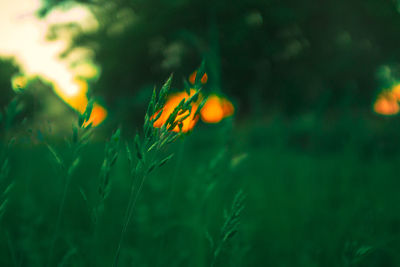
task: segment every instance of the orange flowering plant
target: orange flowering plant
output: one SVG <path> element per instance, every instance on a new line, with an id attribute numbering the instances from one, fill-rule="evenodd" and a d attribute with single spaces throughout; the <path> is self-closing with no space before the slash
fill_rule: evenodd
<path id="1" fill-rule="evenodd" d="M 203 121 L 207 123 L 217 123 L 221 121 L 221 120 L 234 114 L 234 107 L 232 103 L 227 99 L 223 97 L 221 97 L 215 94 L 213 94 L 208 96 L 207 100 L 204 105 L 200 111 L 202 121 Z"/>
<path id="2" fill-rule="evenodd" d="M 153 126 L 157 128 L 161 128 L 165 124 L 167 129 L 176 132 L 187 132 L 193 129 L 198 120 L 197 111 L 199 107 L 201 97 L 200 92 L 193 89 L 191 89 L 189 93 L 185 92 L 181 92 L 170 95 L 167 100 L 162 110 L 159 110 L 152 116 L 158 119 L 154 121 Z"/>
<path id="3" fill-rule="evenodd" d="M 133 141 L 136 158 L 136 164 L 134 164 L 135 158 L 129 145 L 130 144 L 126 144 L 126 148 L 129 164 L 131 177 L 139 180 L 139 186 L 137 190 L 133 182 L 126 212 L 127 215 L 124 222 L 114 260 L 114 266 L 117 266 L 121 249 L 126 232 L 131 219 L 135 203 L 146 179 L 151 172 L 167 163 L 173 157 L 173 153 L 164 157 L 162 152 L 165 146 L 175 141 L 187 130 L 195 124 L 194 119 L 197 115 L 196 113 L 200 92 L 195 90 L 188 94 L 184 93 L 175 94 L 167 97 L 171 86 L 172 76 L 170 76 L 158 94 L 154 90 L 145 115 L 144 126 L 144 135 L 142 139 L 137 133 Z"/>
<path id="4" fill-rule="evenodd" d="M 372 107 L 374 112 L 381 115 L 390 116 L 397 115 L 400 111 L 400 95 L 399 66 L 395 65 L 381 65 L 377 70 L 376 77 L 383 88 L 376 97 Z"/>
<path id="5" fill-rule="evenodd" d="M 231 101 L 226 98 L 214 93 L 209 94 L 207 98 L 202 97 L 205 101 L 203 106 L 199 109 L 201 118 L 203 122 L 210 123 L 217 123 L 221 121 L 221 120 L 234 114 L 234 107 Z M 202 71 L 204 68 L 204 62 L 200 67 L 198 71 L 194 71 L 189 77 L 189 82 L 196 88 L 200 87 L 206 84 L 208 80 L 208 76 L 206 72 Z"/>
<path id="6" fill-rule="evenodd" d="M 395 115 L 399 113 L 400 109 L 399 100 L 400 102 L 400 84 L 395 84 L 391 89 L 387 90 L 385 90 L 379 94 L 377 98 L 374 103 L 373 108 L 376 113 L 383 115 Z"/>
<path id="7" fill-rule="evenodd" d="M 205 65 L 202 65 L 199 69 L 193 72 L 189 77 L 189 83 L 191 84 L 186 83 L 186 91 L 175 93 L 168 96 L 162 109 L 156 109 L 151 118 L 154 119 L 153 126 L 157 128 L 160 128 L 166 125 L 167 129 L 176 132 L 187 132 L 192 130 L 198 121 L 199 117 L 201 117 L 202 121 L 208 123 L 219 123 L 221 120 L 234 114 L 234 106 L 228 99 L 216 94 L 211 94 L 206 97 L 200 92 L 202 87 L 207 83 L 208 79 L 207 73 L 203 71 Z"/>
<path id="8" fill-rule="evenodd" d="M 384 92 L 379 95 L 375 102 L 373 107 L 375 112 L 382 115 L 394 115 L 398 113 L 400 108 L 398 103 L 398 99 L 390 92 Z"/>

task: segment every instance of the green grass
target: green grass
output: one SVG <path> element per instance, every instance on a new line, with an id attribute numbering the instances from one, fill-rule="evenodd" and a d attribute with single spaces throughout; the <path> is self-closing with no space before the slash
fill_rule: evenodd
<path id="1" fill-rule="evenodd" d="M 279 116 L 238 122 L 230 118 L 217 125 L 198 125 L 190 135 L 176 138 L 165 129 L 151 130 L 146 134 L 133 135 L 123 131 L 114 131 L 105 142 L 95 133 L 101 129 L 93 129 L 94 135 L 76 154 L 74 147 L 62 141 L 51 141 L 51 153 L 45 141 L 22 143 L 18 135 L 16 144 L 7 149 L 9 173 L 0 188 L 0 194 L 6 190 L 8 203 L 0 223 L 0 266 L 174 266 L 398 266 L 400 262 L 400 219 L 399 168 L 400 164 L 398 120 L 348 114 L 329 119 L 323 115 L 303 114 L 290 118 Z M 157 146 L 164 137 L 176 140 L 168 145 Z M 55 152 L 66 166 L 60 169 Z M 71 130 L 66 136 L 79 142 Z M 3 186 L 14 183 L 10 191 Z M 74 164 L 78 154 L 80 164 Z M 66 178 L 70 179 L 66 190 Z M 72 165 L 75 171 L 68 172 Z"/>

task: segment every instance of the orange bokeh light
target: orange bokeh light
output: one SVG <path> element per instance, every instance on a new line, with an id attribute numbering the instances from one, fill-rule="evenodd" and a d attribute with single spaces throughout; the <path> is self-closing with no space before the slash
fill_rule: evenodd
<path id="1" fill-rule="evenodd" d="M 400 109 L 398 102 L 397 96 L 392 92 L 385 92 L 381 94 L 380 94 L 375 102 L 373 107 L 375 112 L 382 115 L 394 115 L 398 113 Z"/>
<path id="2" fill-rule="evenodd" d="M 55 90 L 62 100 L 72 108 L 82 114 L 84 113 L 86 109 L 89 102 L 87 96 L 88 88 L 88 84 L 85 80 L 81 79 L 74 79 L 73 83 L 77 86 L 78 90 L 77 94 L 69 95 L 55 86 Z M 92 123 L 92 126 L 95 127 L 99 125 L 106 119 L 107 115 L 107 110 L 98 103 L 94 103 L 91 115 L 88 121 L 84 125 L 85 127 Z"/>
<path id="3" fill-rule="evenodd" d="M 180 92 L 169 96 L 164 106 L 161 116 L 154 122 L 153 126 L 159 128 L 160 128 L 165 124 L 169 117 L 182 100 L 183 99 L 187 99 L 195 94 L 196 90 L 190 89 L 190 96 L 185 92 Z M 182 132 L 187 132 L 193 129 L 196 124 L 198 120 L 198 116 L 195 116 L 199 103 L 199 99 L 198 101 L 192 104 L 191 114 L 187 118 L 182 121 Z M 189 111 L 186 112 L 177 116 L 176 119 L 177 120 L 187 115 Z M 177 126 L 171 131 L 179 132 L 180 130 L 179 126 Z M 154 118 L 157 114 L 161 111 L 157 111 L 153 116 Z"/>
<path id="4" fill-rule="evenodd" d="M 399 85 L 394 86 L 391 91 L 392 95 L 399 101 L 400 101 L 400 84 L 397 84 Z"/>
<path id="5" fill-rule="evenodd" d="M 207 100 L 200 112 L 202 120 L 207 123 L 217 123 L 221 121 L 222 119 L 227 117 L 233 115 L 234 111 L 234 107 L 232 103 L 228 100 L 225 98 L 220 97 L 216 95 L 210 95 Z"/>
<path id="6" fill-rule="evenodd" d="M 90 123 L 94 127 L 98 126 L 100 124 L 104 121 L 107 116 L 107 110 L 103 107 L 98 104 L 94 103 L 93 107 L 89 120 L 84 123 L 84 127 L 87 127 Z"/>

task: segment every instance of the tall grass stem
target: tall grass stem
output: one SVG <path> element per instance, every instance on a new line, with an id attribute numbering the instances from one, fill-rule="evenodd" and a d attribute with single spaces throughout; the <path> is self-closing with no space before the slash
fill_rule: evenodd
<path id="1" fill-rule="evenodd" d="M 55 228 L 54 234 L 51 242 L 48 259 L 47 262 L 47 266 L 51 266 L 51 262 L 53 255 L 54 248 L 57 238 L 61 222 L 62 215 L 64 210 L 65 202 L 71 179 L 71 177 L 67 175 L 65 185 L 63 190 L 62 197 L 58 212 Z"/>
<path id="2" fill-rule="evenodd" d="M 144 182 L 146 179 L 147 175 L 144 174 L 142 178 L 136 194 L 134 194 L 135 189 L 134 184 L 136 183 L 132 183 L 132 185 L 129 199 L 128 206 L 126 211 L 125 220 L 121 233 L 114 260 L 113 265 L 113 267 L 117 267 L 118 265 L 119 258 L 123 241 L 127 231 L 128 226 L 132 217 L 135 205 L 140 194 L 142 190 Z"/>

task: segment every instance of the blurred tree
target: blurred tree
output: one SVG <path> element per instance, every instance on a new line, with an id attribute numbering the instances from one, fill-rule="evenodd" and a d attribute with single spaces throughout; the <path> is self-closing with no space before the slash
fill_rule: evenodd
<path id="1" fill-rule="evenodd" d="M 11 100 L 14 94 L 11 84 L 11 77 L 19 72 L 19 69 L 12 59 L 8 58 L 0 58 L 0 108 L 1 108 L 7 105 Z"/>
<path id="2" fill-rule="evenodd" d="M 374 0 L 362 1 L 324 1 L 308 0 L 300 2 L 292 0 L 283 1 L 277 0 L 222 1 L 201 0 L 119 0 L 115 1 L 97 0 L 81 0 L 77 2 L 89 5 L 100 22 L 99 32 L 77 35 L 74 46 L 88 46 L 96 50 L 96 60 L 102 65 L 102 75 L 94 89 L 104 95 L 110 105 L 122 107 L 136 97 L 139 89 L 152 87 L 155 81 L 162 82 L 170 72 L 175 72 L 177 77 L 187 77 L 203 58 L 207 60 L 211 89 L 233 95 L 244 110 L 258 110 L 266 107 L 279 109 L 289 113 L 296 113 L 303 110 L 352 107 L 370 109 L 378 85 L 374 77 L 377 68 L 383 64 L 400 61 L 400 53 L 397 47 L 400 40 L 396 33 L 400 25 L 400 16 L 395 2 Z M 55 6 L 68 1 L 47 0 L 47 4 L 42 11 L 42 15 Z"/>

